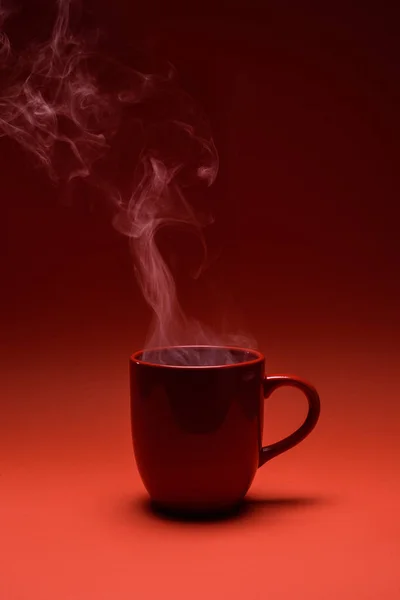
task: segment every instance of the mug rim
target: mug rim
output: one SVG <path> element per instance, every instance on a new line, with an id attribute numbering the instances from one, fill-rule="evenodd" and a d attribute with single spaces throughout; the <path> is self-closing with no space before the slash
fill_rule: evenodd
<path id="1" fill-rule="evenodd" d="M 142 349 L 135 352 L 130 356 L 130 361 L 139 366 L 157 367 L 167 369 L 177 369 L 184 370 L 193 369 L 197 370 L 214 369 L 227 369 L 258 364 L 266 359 L 263 354 L 257 350 L 250 348 L 219 344 L 183 344 L 181 345 L 173 345 Z M 146 351 L 157 351 L 179 349 L 190 349 L 193 348 L 221 349 L 231 351 L 240 351 L 245 353 L 247 352 L 255 356 L 252 359 L 235 363 L 210 365 L 179 365 L 155 363 L 147 360 L 143 360 L 138 357 Z"/>

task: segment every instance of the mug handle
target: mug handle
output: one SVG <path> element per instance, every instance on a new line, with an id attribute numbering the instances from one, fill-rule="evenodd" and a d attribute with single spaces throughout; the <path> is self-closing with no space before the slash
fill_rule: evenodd
<path id="1" fill-rule="evenodd" d="M 283 375 L 275 375 L 271 376 L 265 376 L 263 384 L 264 392 L 264 398 L 268 398 L 274 391 L 281 387 L 286 386 L 297 388 L 306 396 L 308 403 L 308 413 L 306 418 L 302 425 L 294 432 L 280 441 L 261 448 L 259 455 L 259 467 L 268 461 L 298 444 L 306 437 L 307 437 L 314 428 L 319 418 L 320 412 L 320 398 L 315 388 L 310 384 L 295 376 Z"/>

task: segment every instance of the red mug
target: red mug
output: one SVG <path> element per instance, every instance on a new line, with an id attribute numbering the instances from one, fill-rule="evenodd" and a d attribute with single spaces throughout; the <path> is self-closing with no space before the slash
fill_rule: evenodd
<path id="1" fill-rule="evenodd" d="M 135 352 L 130 359 L 131 418 L 134 453 L 139 473 L 152 502 L 160 509 L 180 513 L 201 513 L 225 511 L 241 504 L 252 482 L 258 467 L 301 442 L 315 428 L 320 412 L 320 399 L 314 387 L 297 377 L 286 375 L 265 376 L 265 357 L 259 352 L 251 349 L 211 346 L 181 346 Z M 266 446 L 262 446 L 264 399 L 281 386 L 295 387 L 303 392 L 308 402 L 308 414 L 303 424 L 293 433 L 279 442 Z M 188 353 L 189 361 L 181 362 L 182 353 Z M 190 364 L 190 356 L 196 356 L 195 364 Z"/>

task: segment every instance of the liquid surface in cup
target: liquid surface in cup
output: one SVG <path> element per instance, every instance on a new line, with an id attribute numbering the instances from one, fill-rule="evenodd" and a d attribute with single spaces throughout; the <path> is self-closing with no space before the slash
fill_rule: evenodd
<path id="1" fill-rule="evenodd" d="M 251 362 L 259 358 L 258 353 L 248 350 L 223 347 L 182 346 L 178 347 L 172 347 L 146 350 L 141 354 L 136 357 L 139 361 L 143 361 L 147 363 L 170 366 L 214 366 L 231 365 Z"/>

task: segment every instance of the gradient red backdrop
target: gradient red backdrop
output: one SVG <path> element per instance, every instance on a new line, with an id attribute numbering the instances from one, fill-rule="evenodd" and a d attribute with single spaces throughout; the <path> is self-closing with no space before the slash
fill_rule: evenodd
<path id="1" fill-rule="evenodd" d="M 268 373 L 291 372 L 311 380 L 321 393 L 322 411 L 318 427 L 304 443 L 260 469 L 251 491 L 247 510 L 235 519 L 211 523 L 181 523 L 161 520 L 149 511 L 132 456 L 129 419 L 128 358 L 143 345 L 150 315 L 134 279 L 126 240 L 114 231 L 103 202 L 76 202 L 66 207 L 58 191 L 20 149 L 1 139 L 2 241 L 1 345 L 0 490 L 0 600 L 128 600 L 227 598 L 394 600 L 400 596 L 399 555 L 399 319 L 399 77 L 398 10 L 336 3 L 308 4 L 290 2 L 236 3 L 227 9 L 210 2 L 196 9 L 170 2 L 167 7 L 149 3 L 140 12 L 120 1 L 108 15 L 105 3 L 92 4 L 92 18 L 108 29 L 110 47 L 134 48 L 140 33 L 161 46 L 181 74 L 182 85 L 203 105 L 210 119 L 221 160 L 220 177 L 203 201 L 216 217 L 207 234 L 212 264 L 197 284 L 182 276 L 178 282 L 186 306 L 206 322 L 249 330 L 266 356 Z M 297 427 L 305 413 L 305 402 L 297 392 L 276 392 L 266 407 L 265 440 L 276 440 Z M 49 3 L 34 2 L 20 24 L 29 34 Z"/>

